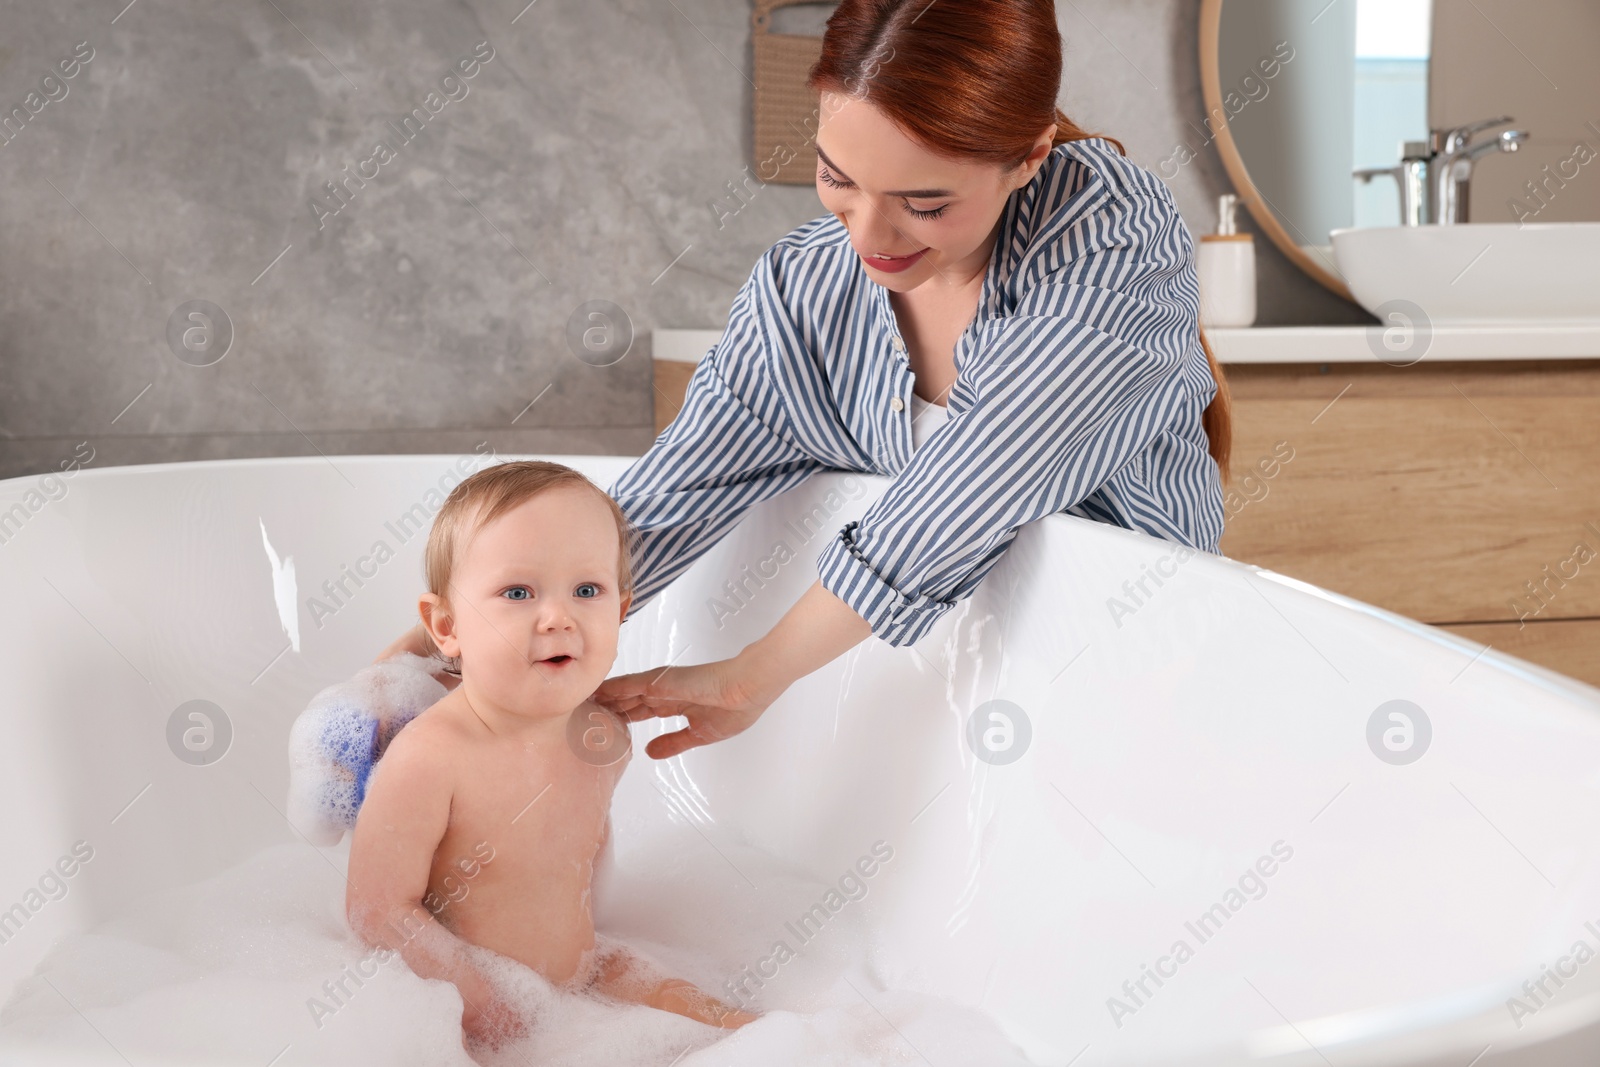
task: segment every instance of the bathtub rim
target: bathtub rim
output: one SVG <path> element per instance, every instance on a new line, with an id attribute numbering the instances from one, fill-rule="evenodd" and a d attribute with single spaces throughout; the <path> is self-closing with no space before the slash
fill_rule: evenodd
<path id="1" fill-rule="evenodd" d="M 1444 646 L 1467 655 L 1469 663 L 1480 659 L 1490 662 L 1523 681 L 1535 684 L 1545 691 L 1592 706 L 1600 712 L 1600 687 L 1427 623 L 1256 564 L 1215 553 L 1205 552 L 1214 562 L 1221 561 L 1240 569 L 1246 580 L 1253 574 L 1299 594 L 1397 627 L 1412 636 Z M 53 474 L 71 479 L 88 473 L 94 480 L 169 472 L 206 472 L 219 469 L 297 468 L 344 460 L 391 467 L 428 462 L 454 463 L 465 456 L 485 455 L 476 451 L 453 453 L 354 453 L 209 459 L 79 468 L 69 475 L 59 471 L 28 474 L 0 480 L 0 493 Z M 526 459 L 631 462 L 642 457 L 629 453 L 602 453 L 488 452 L 500 462 Z M 1155 535 L 1079 516 L 1056 513 L 1041 520 L 1061 519 L 1101 528 L 1104 536 L 1159 540 Z M 818 471 L 818 476 L 851 474 L 887 484 L 891 477 L 870 472 Z M 595 483 L 604 491 L 609 487 Z"/>

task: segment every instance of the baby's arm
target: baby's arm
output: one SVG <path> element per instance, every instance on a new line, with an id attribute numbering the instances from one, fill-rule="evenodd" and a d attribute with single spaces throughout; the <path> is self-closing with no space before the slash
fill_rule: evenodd
<path id="1" fill-rule="evenodd" d="M 462 940 L 438 922 L 424 903 L 433 858 L 448 825 L 452 791 L 449 765 L 430 750 L 414 727 L 398 733 L 373 771 L 352 836 L 347 880 L 346 917 L 353 930 L 367 943 L 397 951 L 418 977 L 444 979 L 455 984 L 464 1001 L 463 1026 L 468 1032 L 487 1038 L 515 1029 L 510 1010 L 493 996 L 489 983 L 467 957 Z"/>

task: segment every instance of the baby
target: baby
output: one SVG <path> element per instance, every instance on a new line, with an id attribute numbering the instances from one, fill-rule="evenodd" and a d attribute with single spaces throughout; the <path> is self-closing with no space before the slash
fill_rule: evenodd
<path id="1" fill-rule="evenodd" d="M 555 986 L 655 1007 L 728 1029 L 755 1019 L 650 966 L 646 961 L 595 936 L 590 894 L 597 861 L 610 842 L 609 802 L 631 751 L 627 722 L 588 699 L 610 672 L 631 593 L 626 520 L 617 504 L 576 470 L 551 462 L 525 461 L 487 467 L 455 488 L 436 516 L 424 556 L 428 590 L 418 602 L 423 626 L 436 651 L 459 662 L 460 684 L 396 733 L 372 773 L 351 840 L 346 916 L 366 943 L 398 951 L 415 974 L 454 982 L 462 997 L 464 1034 L 492 1046 L 522 1032 L 517 1007 L 502 1001 L 463 943 L 479 945 L 530 967 Z"/>

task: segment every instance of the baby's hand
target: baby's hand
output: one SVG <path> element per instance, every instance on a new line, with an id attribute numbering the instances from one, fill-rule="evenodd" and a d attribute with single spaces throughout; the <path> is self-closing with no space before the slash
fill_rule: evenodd
<path id="1" fill-rule="evenodd" d="M 512 1004 L 491 991 L 481 990 L 472 1002 L 464 1000 L 462 1023 L 464 1036 L 492 1051 L 498 1050 L 506 1043 L 526 1036 L 527 1029 L 523 1017 Z"/>

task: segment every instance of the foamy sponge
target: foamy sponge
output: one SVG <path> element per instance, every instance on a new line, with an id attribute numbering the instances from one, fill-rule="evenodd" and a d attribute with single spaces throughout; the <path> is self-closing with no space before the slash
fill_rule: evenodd
<path id="1" fill-rule="evenodd" d="M 396 733 L 408 722 L 447 694 L 448 689 L 440 679 L 446 666 L 443 660 L 402 653 L 359 670 L 353 677 L 319 691 L 291 727 L 289 743 L 290 778 L 287 807 L 289 821 L 311 843 L 325 847 L 337 844 L 345 832 L 353 829 L 371 771 Z"/>

